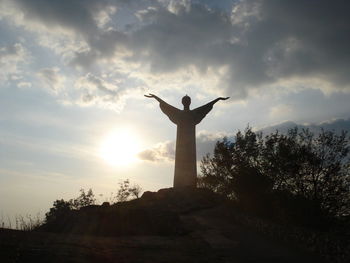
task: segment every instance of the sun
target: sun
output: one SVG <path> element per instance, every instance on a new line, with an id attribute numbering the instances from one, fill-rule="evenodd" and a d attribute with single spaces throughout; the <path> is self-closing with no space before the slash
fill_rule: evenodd
<path id="1" fill-rule="evenodd" d="M 118 166 L 122 166 L 127 165 L 133 163 L 138 160 L 137 154 L 140 150 L 139 142 L 138 137 L 132 130 L 124 128 L 126 129 L 118 129 L 114 130 L 105 136 L 100 146 L 100 150 L 99 155 L 107 162 L 112 165 Z"/>

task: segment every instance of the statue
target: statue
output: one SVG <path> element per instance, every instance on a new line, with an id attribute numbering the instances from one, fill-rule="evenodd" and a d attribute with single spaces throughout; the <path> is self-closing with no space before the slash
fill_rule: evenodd
<path id="1" fill-rule="evenodd" d="M 220 100 L 227 100 L 229 97 L 224 98 L 220 97 L 204 105 L 193 110 L 190 110 L 191 98 L 187 95 L 182 98 L 182 103 L 184 106 L 184 111 L 170 105 L 155 95 L 154 94 L 144 95 L 149 98 L 155 98 L 160 104 L 160 108 L 164 114 L 168 116 L 171 121 L 177 125 L 176 152 L 175 157 L 174 188 L 185 187 L 196 187 L 197 176 L 196 151 L 195 126 L 200 123 L 203 118 L 212 110 L 214 104 Z"/>

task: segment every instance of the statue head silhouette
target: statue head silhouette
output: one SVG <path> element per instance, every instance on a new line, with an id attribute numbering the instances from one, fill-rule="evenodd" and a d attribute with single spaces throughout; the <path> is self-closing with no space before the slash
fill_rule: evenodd
<path id="1" fill-rule="evenodd" d="M 182 99 L 182 103 L 184 106 L 185 111 L 187 108 L 188 110 L 191 103 L 191 98 L 186 94 Z"/>

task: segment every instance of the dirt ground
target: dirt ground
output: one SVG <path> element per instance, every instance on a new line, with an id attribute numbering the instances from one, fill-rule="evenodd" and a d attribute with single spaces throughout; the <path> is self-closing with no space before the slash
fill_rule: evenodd
<path id="1" fill-rule="evenodd" d="M 34 262 L 68 262 L 76 263 L 99 262 L 130 262 L 134 263 L 143 262 L 231 262 L 235 263 L 262 262 L 276 263 L 301 262 L 322 262 L 318 257 L 287 244 L 276 242 L 260 235 L 233 222 L 228 218 L 222 217 L 214 207 L 195 211 L 181 215 L 180 218 L 183 223 L 190 231 L 184 235 L 172 236 L 136 236 L 102 237 L 83 235 L 75 235 L 64 233 L 26 232 L 0 229 L 0 262 L 23 262 L 27 263 Z"/>

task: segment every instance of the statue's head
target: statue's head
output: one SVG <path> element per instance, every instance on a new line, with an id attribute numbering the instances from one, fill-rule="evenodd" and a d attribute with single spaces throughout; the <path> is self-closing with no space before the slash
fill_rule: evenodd
<path id="1" fill-rule="evenodd" d="M 183 104 L 185 109 L 189 109 L 189 107 L 191 103 L 191 98 L 187 95 L 183 97 L 182 100 L 182 104 Z"/>

